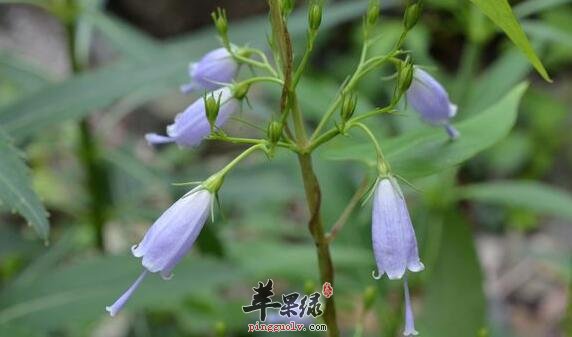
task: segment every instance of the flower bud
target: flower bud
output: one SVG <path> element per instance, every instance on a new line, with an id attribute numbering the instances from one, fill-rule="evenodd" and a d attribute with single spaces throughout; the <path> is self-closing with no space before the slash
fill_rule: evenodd
<path id="1" fill-rule="evenodd" d="M 404 61 L 401 65 L 399 72 L 398 83 L 399 95 L 400 95 L 407 91 L 411 85 L 413 78 L 413 64 L 408 61 Z"/>
<path id="2" fill-rule="evenodd" d="M 206 97 L 198 99 L 194 102 L 184 111 L 176 116 L 174 122 L 167 127 L 167 136 L 151 133 L 144 136 L 150 144 L 161 144 L 174 142 L 181 146 L 188 147 L 193 147 L 199 145 L 201 141 L 211 133 L 212 127 L 208 119 Z M 216 127 L 221 128 L 233 114 L 238 110 L 239 102 L 233 98 L 231 91 L 228 87 L 224 87 L 213 92 L 210 97 L 217 98 L 216 102 L 218 103 L 219 109 L 216 120 Z"/>
<path id="3" fill-rule="evenodd" d="M 316 288 L 316 285 L 314 281 L 310 280 L 306 280 L 306 281 L 304 285 L 304 293 L 306 294 L 310 294 L 314 292 Z"/>
<path id="4" fill-rule="evenodd" d="M 372 286 L 368 286 L 365 290 L 363 294 L 364 306 L 365 309 L 368 310 L 372 307 L 374 303 L 376 298 L 377 292 L 376 288 Z"/>
<path id="5" fill-rule="evenodd" d="M 214 94 L 209 95 L 211 96 L 206 96 L 204 99 L 205 109 L 205 113 L 208 121 L 211 126 L 211 128 L 214 128 L 215 122 L 218 116 L 218 115 L 220 108 L 220 96 L 217 98 L 214 97 Z"/>
<path id="6" fill-rule="evenodd" d="M 222 39 L 226 41 L 227 39 L 228 26 L 228 22 L 225 9 L 217 8 L 217 10 L 211 13 L 211 16 L 218 32 Z"/>
<path id="7" fill-rule="evenodd" d="M 322 18 L 322 6 L 318 3 L 314 3 L 309 7 L 308 18 L 309 26 L 310 30 L 314 31 L 318 30 L 321 24 Z"/>
<path id="8" fill-rule="evenodd" d="M 368 26 L 374 26 L 377 22 L 379 16 L 380 8 L 379 4 L 379 0 L 370 0 L 368 6 L 366 17 L 366 19 Z"/>
<path id="9" fill-rule="evenodd" d="M 292 11 L 295 5 L 294 0 L 281 0 L 281 5 L 282 15 L 285 17 L 289 15 Z"/>
<path id="10" fill-rule="evenodd" d="M 415 26 L 419 19 L 422 12 L 423 6 L 421 1 L 419 2 L 418 2 L 408 6 L 405 11 L 404 20 L 404 25 L 406 30 L 410 30 L 411 29 Z"/>
<path id="11" fill-rule="evenodd" d="M 241 100 L 245 98 L 248 92 L 250 87 L 250 83 L 240 83 L 232 86 L 232 93 L 234 98 L 238 100 Z"/>
<path id="12" fill-rule="evenodd" d="M 217 321 L 219 322 L 216 322 L 214 328 L 215 332 L 215 336 L 219 337 L 223 337 L 226 336 L 227 330 L 227 328 L 225 322 L 221 321 Z"/>
<path id="13" fill-rule="evenodd" d="M 358 98 L 357 94 L 353 93 L 349 93 L 351 94 L 345 95 L 342 99 L 342 103 L 340 113 L 343 122 L 345 122 L 349 120 L 353 115 L 356 109 Z"/>
<path id="14" fill-rule="evenodd" d="M 282 136 L 283 127 L 282 123 L 281 123 L 277 121 L 273 121 L 268 125 L 267 130 L 267 136 L 269 141 L 273 144 L 277 143 L 281 138 Z"/>

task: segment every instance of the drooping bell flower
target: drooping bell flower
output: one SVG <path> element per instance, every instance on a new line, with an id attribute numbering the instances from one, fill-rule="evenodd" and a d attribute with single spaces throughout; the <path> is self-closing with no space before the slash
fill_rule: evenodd
<path id="1" fill-rule="evenodd" d="M 174 142 L 183 147 L 192 147 L 196 146 L 211 133 L 211 126 L 207 117 L 204 98 L 199 98 L 184 111 L 176 116 L 173 124 L 167 126 L 167 137 L 153 133 L 147 134 L 145 139 L 151 144 L 157 144 Z M 216 127 L 222 127 L 231 115 L 238 110 L 239 104 L 238 100 L 233 97 L 232 90 L 228 87 L 224 87 L 209 94 L 220 102 L 220 105 L 215 123 Z"/>
<path id="2" fill-rule="evenodd" d="M 373 273 L 373 278 L 380 279 L 385 273 L 391 280 L 404 279 L 405 302 L 405 336 L 417 334 L 414 327 L 414 319 L 410 301 L 406 275 L 406 271 L 417 272 L 425 269 L 419 258 L 417 243 L 414 230 L 403 194 L 395 178 L 389 176 L 380 179 L 376 187 L 373 203 L 372 222 L 372 234 L 373 248 L 378 271 L 377 275 Z"/>
<path id="3" fill-rule="evenodd" d="M 450 121 L 456 114 L 457 110 L 457 106 L 450 101 L 449 96 L 447 92 L 442 85 L 429 74 L 418 67 L 414 67 L 413 79 L 407 93 L 407 100 L 416 111 L 420 114 L 422 119 L 427 122 L 434 125 L 442 125 L 451 139 L 457 139 L 460 135 L 459 131 L 451 125 Z"/>
<path id="4" fill-rule="evenodd" d="M 184 93 L 189 93 L 193 91 L 198 91 L 202 90 L 211 91 L 231 83 L 236 76 L 238 69 L 238 64 L 226 48 L 218 48 L 204 55 L 200 61 L 189 65 L 189 75 L 191 79 L 190 83 L 181 86 L 181 91 Z"/>
<path id="5" fill-rule="evenodd" d="M 159 273 L 163 279 L 170 279 L 173 269 L 192 247 L 208 217 L 211 213 L 214 198 L 214 194 L 203 186 L 199 186 L 182 197 L 164 212 L 149 229 L 140 243 L 132 247 L 132 252 L 135 257 L 142 257 L 142 264 L 145 269 L 128 290 L 114 303 L 106 308 L 110 315 L 114 316 L 120 311 L 148 273 Z"/>

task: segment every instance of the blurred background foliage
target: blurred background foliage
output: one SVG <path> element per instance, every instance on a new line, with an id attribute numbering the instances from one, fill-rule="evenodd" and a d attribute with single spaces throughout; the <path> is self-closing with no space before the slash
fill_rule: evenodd
<path id="1" fill-rule="evenodd" d="M 221 192 L 222 209 L 200 235 L 198 248 L 176 268 L 172 281 L 148 278 L 120 316 L 110 319 L 104 310 L 141 271 L 140 263 L 128 251 L 163 210 L 187 190 L 171 183 L 202 179 L 223 166 L 241 147 L 213 142 L 191 151 L 169 146 L 153 149 L 144 142 L 143 133 L 160 130 L 195 98 L 179 95 L 178 86 L 187 81 L 187 65 L 218 44 L 209 14 L 218 6 L 225 7 L 231 19 L 230 35 L 234 43 L 264 47 L 268 29 L 265 1 L 82 1 L 70 13 L 62 0 L 48 11 L 44 0 L 0 1 L 0 171 L 2 186 L 0 229 L 0 336 L 243 336 L 254 317 L 239 310 L 250 301 L 252 287 L 260 280 L 274 278 L 277 293 L 320 289 L 312 242 L 306 230 L 307 215 L 298 170 L 292 154 L 280 153 L 270 162 L 261 156 L 250 159 L 229 175 Z M 426 0 L 424 16 L 405 42 L 416 63 L 430 68 L 460 107 L 456 121 L 464 138 L 445 152 L 435 147 L 443 140 L 402 103 L 399 114 L 377 118 L 368 124 L 378 135 L 396 172 L 408 179 L 415 188 L 405 188 L 426 270 L 412 277 L 412 291 L 422 337 L 572 336 L 572 308 L 568 308 L 572 245 L 572 146 L 570 110 L 572 93 L 572 0 L 511 0 L 512 7 L 555 83 L 544 82 L 520 51 L 469 1 Z M 343 336 L 398 336 L 401 325 L 400 282 L 372 280 L 373 261 L 370 233 L 370 206 L 358 207 L 332 247 L 337 277 L 334 288 Z M 317 120 L 359 58 L 364 1 L 328 1 L 317 47 L 299 93 L 303 111 L 312 122 Z M 333 224 L 370 171 L 371 149 L 355 134 L 320 149 L 315 160 L 323 190 L 324 223 Z M 372 49 L 382 55 L 400 35 L 403 2 L 385 0 L 378 31 L 383 36 Z M 387 103 L 393 89 L 384 79 L 391 71 L 383 69 L 367 77 L 360 85 L 360 111 Z M 278 92 L 256 85 L 240 117 L 262 125 L 276 106 Z M 300 1 L 289 22 L 298 56 L 302 53 L 306 24 L 305 4 Z M 80 64 L 70 64 L 68 33 L 71 17 L 79 17 L 73 47 Z M 99 194 L 102 227 L 94 226 L 93 209 L 94 192 Z M 84 159 L 97 163 L 97 183 L 90 185 Z M 232 122 L 230 131 L 260 137 L 260 131 Z M 84 125 L 96 141 L 86 154 Z M 49 217 L 49 246 L 38 238 L 47 234 Z M 21 186 L 15 193 L 8 187 Z"/>

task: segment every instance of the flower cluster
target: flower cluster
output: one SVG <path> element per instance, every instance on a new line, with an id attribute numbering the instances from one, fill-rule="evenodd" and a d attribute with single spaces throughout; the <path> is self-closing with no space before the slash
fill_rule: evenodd
<path id="1" fill-rule="evenodd" d="M 285 21 L 292 10 L 291 2 L 285 0 L 269 1 L 273 30 L 274 64 L 270 63 L 265 53 L 256 49 L 237 47 L 229 43 L 226 15 L 221 9 L 212 15 L 224 47 L 208 52 L 199 62 L 189 65 L 190 82 L 180 87 L 183 93 L 204 93 L 203 97 L 196 100 L 177 116 L 164 135 L 152 133 L 145 135 L 150 144 L 175 143 L 182 147 L 196 147 L 206 138 L 252 145 L 222 169 L 178 200 L 161 215 L 149 229 L 140 243 L 132 248 L 133 255 L 142 259 L 144 271 L 119 299 L 106 309 L 113 317 L 120 311 L 148 273 L 158 273 L 165 279 L 171 278 L 173 269 L 192 247 L 212 211 L 213 203 L 227 173 L 241 160 L 256 150 L 263 150 L 270 159 L 276 147 L 294 151 L 299 157 L 310 209 L 313 213 L 320 202 L 314 198 L 321 193 L 312 168 L 310 155 L 317 147 L 338 135 L 345 135 L 354 128 L 365 132 L 376 148 L 378 176 L 373 188 L 372 233 L 373 251 L 377 268 L 373 273 L 374 279 L 380 279 L 385 273 L 390 280 L 403 280 L 405 305 L 405 335 L 416 335 L 406 271 L 419 272 L 425 268 L 420 260 L 415 233 L 404 196 L 374 134 L 361 120 L 394 110 L 403 95 L 425 122 L 444 127 L 451 139 L 456 139 L 461 135 L 450 123 L 457 111 L 443 86 L 424 70 L 401 58 L 404 53 L 400 48 L 407 34 L 415 25 L 420 15 L 422 5 L 415 3 L 408 6 L 404 16 L 403 33 L 393 51 L 386 55 L 367 58 L 367 45 L 376 38 L 372 33 L 378 19 L 380 9 L 377 1 L 371 0 L 364 18 L 364 51 L 354 74 L 345 81 L 338 96 L 324 114 L 311 136 L 307 135 L 302 114 L 296 101 L 296 86 L 305 67 L 322 20 L 322 5 L 320 1 L 311 1 L 308 12 L 308 37 L 307 49 L 297 68 L 292 64 L 293 58 Z M 238 109 L 252 83 L 271 82 L 281 86 L 282 92 L 279 117 L 268 121 L 266 138 L 261 139 L 228 137 L 220 129 Z M 387 61 L 398 65 L 397 88 L 389 106 L 360 114 L 356 113 L 358 97 L 353 90 L 363 76 Z M 324 249 L 337 231 L 333 230 L 324 236 L 320 217 L 311 217 L 310 229 L 318 249 Z M 237 83 L 241 64 L 266 72 L 267 76 L 253 77 Z M 336 110 L 340 111 L 339 120 L 332 129 L 322 133 Z M 331 265 L 331 261 L 320 261 L 320 268 Z M 325 314 L 327 324 L 332 324 L 332 315 Z M 330 258 L 328 254 L 319 254 L 319 258 Z M 288 117 L 295 126 L 290 129 Z"/>

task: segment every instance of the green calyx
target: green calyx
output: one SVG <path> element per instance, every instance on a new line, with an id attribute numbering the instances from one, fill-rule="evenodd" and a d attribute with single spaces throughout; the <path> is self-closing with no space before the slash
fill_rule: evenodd
<path id="1" fill-rule="evenodd" d="M 213 175 L 203 182 L 201 185 L 203 188 L 214 194 L 216 194 L 223 184 L 224 180 L 224 174 L 219 172 Z"/>

